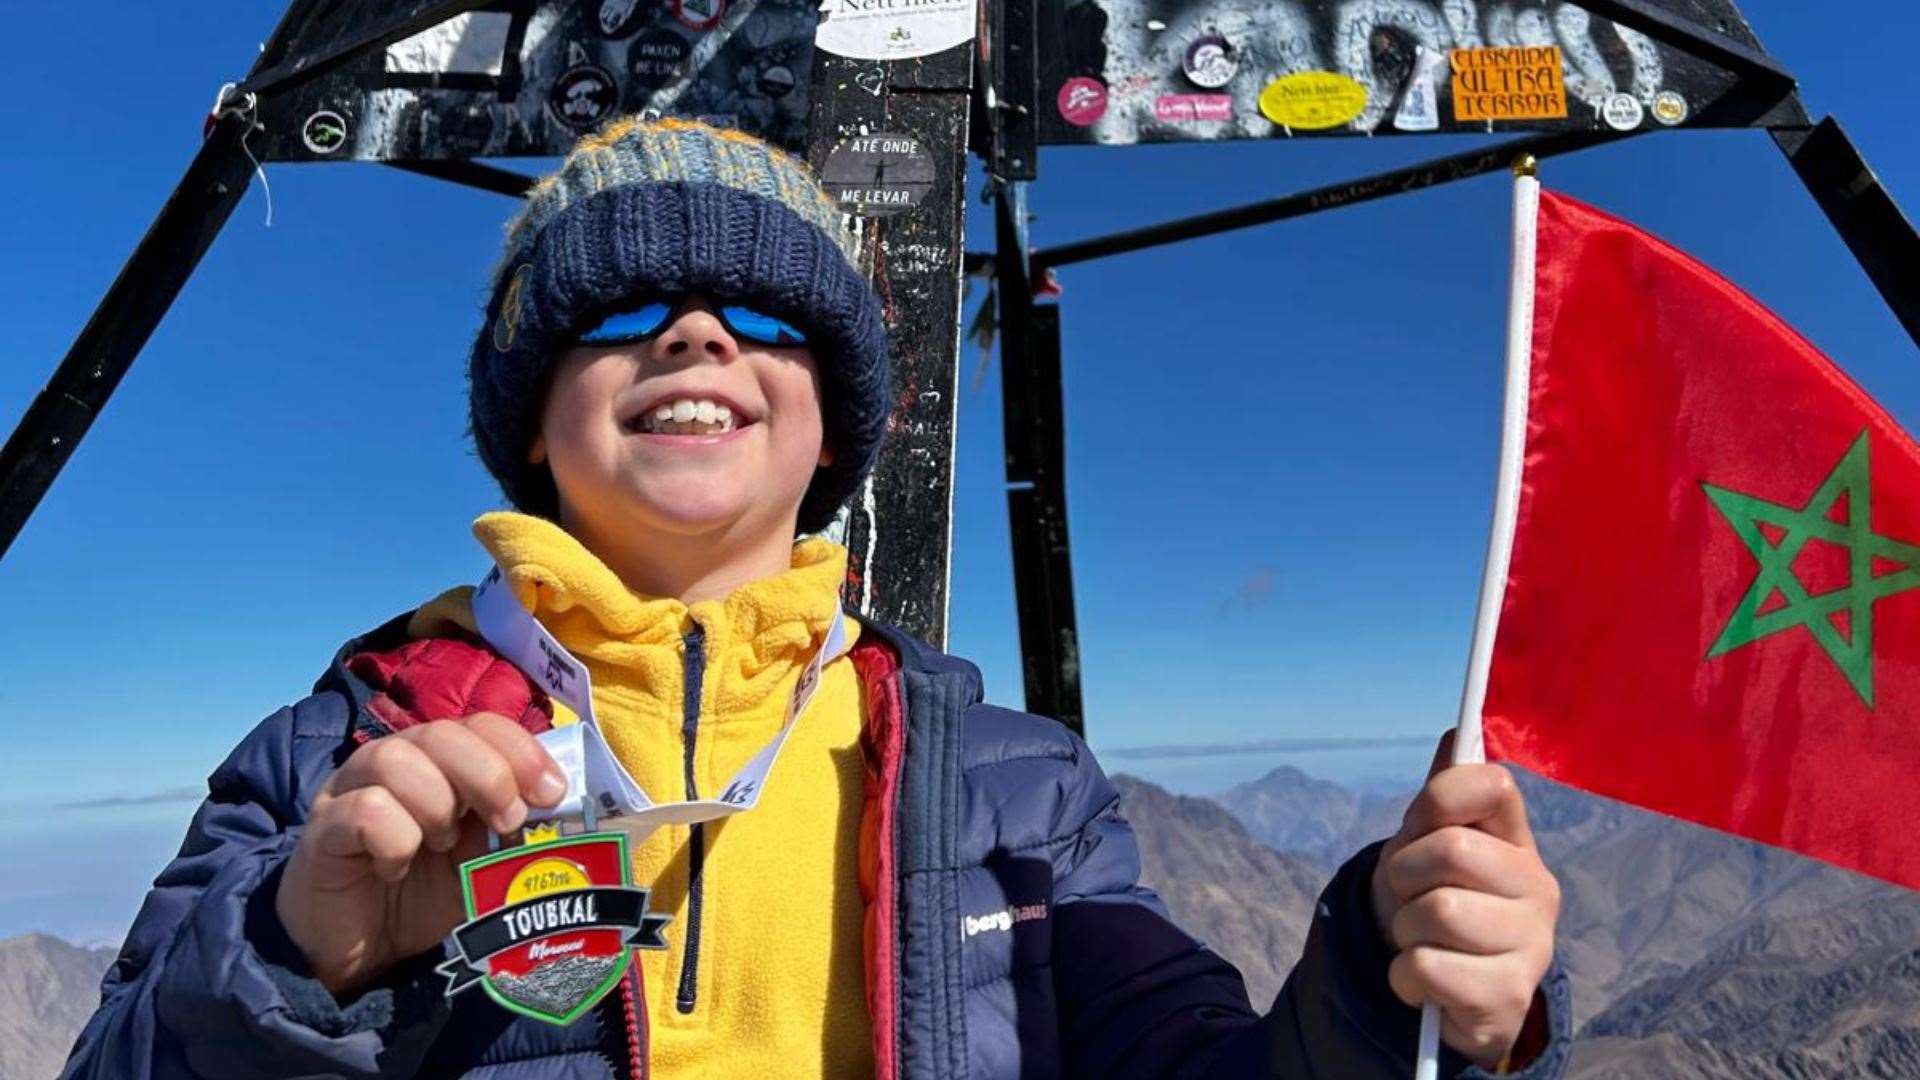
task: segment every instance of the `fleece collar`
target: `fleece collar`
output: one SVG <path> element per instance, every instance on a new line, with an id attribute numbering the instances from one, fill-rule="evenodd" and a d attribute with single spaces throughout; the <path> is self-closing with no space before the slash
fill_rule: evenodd
<path id="1" fill-rule="evenodd" d="M 603 680 L 645 700 L 633 702 L 645 712 L 679 710 L 683 643 L 697 627 L 708 667 L 721 680 L 712 687 L 719 720 L 743 710 L 758 712 L 762 699 L 776 692 L 783 677 L 805 664 L 827 636 L 846 571 L 846 549 L 825 539 L 811 538 L 795 544 L 789 570 L 741 586 L 722 599 L 687 604 L 675 598 L 644 595 L 628 588 L 610 568 L 562 527 L 545 518 L 507 511 L 484 514 L 474 522 L 473 533 L 499 566 L 514 594 L 560 643 L 593 669 L 597 694 Z M 471 587 L 461 586 L 420 607 L 407 627 L 413 638 L 444 637 L 456 631 L 476 632 L 470 609 Z"/>

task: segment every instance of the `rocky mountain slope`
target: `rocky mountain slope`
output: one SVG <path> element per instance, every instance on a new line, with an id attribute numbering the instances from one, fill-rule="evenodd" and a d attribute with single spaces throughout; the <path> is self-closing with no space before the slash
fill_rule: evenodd
<path id="1" fill-rule="evenodd" d="M 1559 951 L 1573 978 L 1578 1042 L 1571 1076 L 1577 1080 L 1920 1077 L 1920 895 L 1520 774 L 1540 848 L 1564 886 Z M 1298 954 L 1318 892 L 1334 867 L 1359 847 L 1396 829 L 1406 796 L 1360 795 L 1288 768 L 1210 799 L 1175 795 L 1142 780 L 1115 778 L 1141 848 L 1144 880 L 1161 893 L 1178 922 L 1240 967 L 1256 1004 L 1270 1003 Z M 82 949 L 42 934 L 0 940 L 0 1080 L 42 1080 L 56 1074 L 78 1029 L 95 1006 L 99 978 L 113 958 L 111 949 Z"/>
<path id="2" fill-rule="evenodd" d="M 1598 798 L 1519 772 L 1541 853 L 1562 881 L 1564 899 L 1557 948 L 1574 981 L 1575 1023 L 1581 1035 L 1571 1075 L 1581 1078 L 1920 1077 L 1920 895 L 1766 847 Z M 1218 796 L 1252 834 L 1328 870 L 1360 846 L 1395 830 L 1407 796 L 1364 797 L 1285 767 Z"/>
<path id="3" fill-rule="evenodd" d="M 1176 922 L 1237 965 L 1248 983 L 1249 998 L 1263 1007 L 1272 1001 L 1301 949 L 1325 873 L 1305 860 L 1279 852 L 1251 837 L 1235 818 L 1212 800 L 1171 794 L 1151 783 L 1121 775 L 1114 780 L 1122 793 L 1122 804 L 1139 840 L 1144 882 L 1161 894 Z"/>
<path id="4" fill-rule="evenodd" d="M 109 948 L 82 948 L 43 934 L 29 934 L 0 941 L 0 1080 L 45 1080 L 58 1073 L 79 1030 L 96 1006 L 100 980 L 117 952 Z"/>

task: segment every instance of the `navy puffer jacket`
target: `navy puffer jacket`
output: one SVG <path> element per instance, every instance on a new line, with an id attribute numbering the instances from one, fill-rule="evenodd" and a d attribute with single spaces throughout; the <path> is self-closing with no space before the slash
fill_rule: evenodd
<path id="1" fill-rule="evenodd" d="M 1168 1077 L 1409 1078 L 1419 1014 L 1394 998 L 1384 979 L 1390 953 L 1374 925 L 1367 888 L 1378 845 L 1348 861 L 1324 892 L 1301 960 L 1264 1017 L 1250 1008 L 1237 970 L 1172 924 L 1160 899 L 1138 883 L 1138 852 L 1115 791 L 1082 741 L 1056 722 L 982 704 L 978 671 L 889 628 L 869 623 L 853 653 L 869 710 L 862 877 L 869 881 L 866 960 L 879 1080 Z M 78 1078 L 464 1077 L 609 1079 L 645 1076 L 645 1010 L 633 1007 L 634 981 L 566 1029 L 512 1016 L 478 995 L 444 999 L 440 950 L 406 963 L 353 1001 L 338 1002 L 312 978 L 272 912 L 276 882 L 323 780 L 357 744 L 404 722 L 355 658 L 391 652 L 406 642 L 405 615 L 346 645 L 308 698 L 265 719 L 215 772 L 178 856 L 157 878 L 62 1076 Z M 1547 1080 L 1564 1072 L 1569 1010 L 1565 978 L 1556 966 L 1543 985 L 1533 1024 L 1546 1032 L 1545 1048 L 1518 1077 Z M 1470 1079 L 1489 1075 L 1447 1050 L 1441 1076 Z M 502 664 L 478 640 L 448 646 Z"/>

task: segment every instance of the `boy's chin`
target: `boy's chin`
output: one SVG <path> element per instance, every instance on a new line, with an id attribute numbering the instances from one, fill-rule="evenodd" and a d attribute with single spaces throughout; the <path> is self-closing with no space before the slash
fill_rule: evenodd
<path id="1" fill-rule="evenodd" d="M 719 531 L 760 516 L 755 513 L 756 503 L 750 492 L 727 490 L 724 486 L 708 485 L 674 486 L 666 489 L 627 493 L 620 516 L 645 527 L 676 534 L 704 534 Z"/>

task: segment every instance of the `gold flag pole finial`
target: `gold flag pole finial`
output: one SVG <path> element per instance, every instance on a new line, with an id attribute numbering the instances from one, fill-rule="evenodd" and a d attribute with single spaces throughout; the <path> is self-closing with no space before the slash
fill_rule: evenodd
<path id="1" fill-rule="evenodd" d="M 1538 178 L 1538 160 L 1531 154 L 1523 153 L 1516 156 L 1511 164 L 1511 170 L 1515 177 L 1523 177 Z"/>

